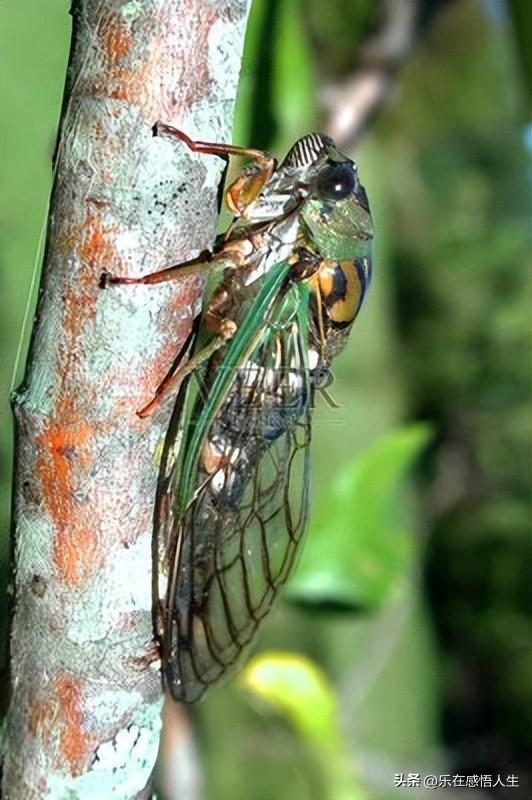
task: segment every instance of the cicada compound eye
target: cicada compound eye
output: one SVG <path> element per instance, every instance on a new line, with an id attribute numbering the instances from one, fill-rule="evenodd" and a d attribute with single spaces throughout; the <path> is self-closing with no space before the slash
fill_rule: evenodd
<path id="1" fill-rule="evenodd" d="M 316 180 L 316 188 L 319 195 L 325 199 L 340 200 L 344 199 L 353 193 L 357 183 L 356 173 L 352 162 L 328 162 L 319 173 Z"/>

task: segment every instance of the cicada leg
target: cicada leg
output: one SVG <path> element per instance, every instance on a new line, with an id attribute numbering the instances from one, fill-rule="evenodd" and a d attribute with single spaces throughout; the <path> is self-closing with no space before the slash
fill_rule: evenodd
<path id="1" fill-rule="evenodd" d="M 155 411 L 174 386 L 195 370 L 208 359 L 230 339 L 234 336 L 237 329 L 236 323 L 227 316 L 227 311 L 231 308 L 230 297 L 222 284 L 214 293 L 204 313 L 202 323 L 204 330 L 213 335 L 212 339 L 200 350 L 196 353 L 184 364 L 180 367 L 184 349 L 188 349 L 187 342 L 163 380 L 156 390 L 155 395 L 149 403 L 137 412 L 139 417 L 145 418 Z"/>
<path id="2" fill-rule="evenodd" d="M 164 399 L 177 383 L 181 382 L 186 376 L 193 372 L 203 363 L 207 360 L 233 336 L 236 330 L 236 324 L 231 320 L 224 320 L 219 334 L 214 336 L 212 340 L 180 367 L 178 366 L 180 359 L 178 358 L 157 388 L 153 397 L 147 405 L 137 411 L 137 415 L 143 419 L 149 416 L 159 408 Z"/>
<path id="3" fill-rule="evenodd" d="M 227 302 L 225 290 L 220 286 L 211 299 L 204 314 L 204 325 L 206 330 L 213 335 L 213 339 L 181 367 L 180 364 L 190 345 L 188 338 L 163 380 L 157 388 L 151 401 L 136 413 L 143 419 L 152 414 L 158 407 L 174 386 L 206 360 L 229 339 L 233 336 L 236 330 L 236 324 L 224 314 Z M 239 243 L 230 243 L 214 256 L 210 251 L 204 251 L 198 259 L 182 263 L 141 277 L 118 277 L 105 272 L 100 276 L 100 287 L 104 288 L 110 285 L 138 285 L 155 284 L 178 279 L 186 276 L 203 274 L 212 271 L 214 265 L 221 267 L 237 268 L 245 264 L 246 256 Z"/>
<path id="4" fill-rule="evenodd" d="M 167 135 L 178 139 L 184 143 L 188 148 L 194 152 L 216 155 L 223 157 L 233 155 L 250 158 L 252 160 L 260 163 L 275 162 L 274 157 L 265 151 L 222 143 L 217 143 L 194 140 L 181 130 L 168 124 L 158 121 L 153 128 L 155 136 Z"/>
<path id="5" fill-rule="evenodd" d="M 158 136 L 163 134 L 179 139 L 193 152 L 216 155 L 225 158 L 232 155 L 251 159 L 252 163 L 228 188 L 225 195 L 227 205 L 231 212 L 237 216 L 245 215 L 246 210 L 258 197 L 264 186 L 271 177 L 276 167 L 276 159 L 270 154 L 261 150 L 220 143 L 212 143 L 194 140 L 187 136 L 183 131 L 165 123 L 157 122 L 154 127 L 154 134 Z"/>
<path id="6" fill-rule="evenodd" d="M 153 285 L 196 275 L 206 277 L 215 269 L 220 270 L 227 268 L 238 268 L 246 264 L 246 245 L 239 241 L 226 243 L 216 254 L 209 250 L 204 250 L 199 256 L 194 259 L 170 266 L 142 276 L 130 277 L 116 276 L 105 271 L 101 273 L 99 282 L 100 288 L 104 289 L 111 285 Z"/>
<path id="7" fill-rule="evenodd" d="M 231 262 L 235 259 L 230 255 L 221 252 L 215 255 L 210 250 L 205 250 L 197 258 L 171 266 L 143 276 L 131 277 L 116 276 L 107 272 L 102 272 L 100 279 L 100 288 L 105 288 L 110 285 L 151 285 L 175 280 L 194 275 L 206 276 L 218 262 L 223 261 Z M 228 263 L 229 267 L 233 263 Z"/>

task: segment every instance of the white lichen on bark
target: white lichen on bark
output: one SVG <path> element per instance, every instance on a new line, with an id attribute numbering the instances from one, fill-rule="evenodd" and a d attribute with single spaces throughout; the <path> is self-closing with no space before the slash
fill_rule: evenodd
<path id="1" fill-rule="evenodd" d="M 149 398 L 178 351 L 199 308 L 201 284 L 191 279 L 172 286 L 101 290 L 97 284 L 102 270 L 135 275 L 190 258 L 212 243 L 216 224 L 216 198 L 222 164 L 218 159 L 190 154 L 181 144 L 153 138 L 151 128 L 158 118 L 182 128 L 193 138 L 229 141 L 249 0 L 107 0 L 80 0 L 74 3 L 74 32 L 39 306 L 24 384 L 14 399 L 18 446 L 15 492 L 16 601 L 11 640 L 11 704 L 8 716 L 3 789 L 4 800 L 137 797 L 148 780 L 157 752 L 160 721 L 161 683 L 153 648 L 151 565 L 153 505 L 157 475 L 157 454 L 169 415 L 168 403 L 155 417 L 141 421 L 134 412 Z"/>

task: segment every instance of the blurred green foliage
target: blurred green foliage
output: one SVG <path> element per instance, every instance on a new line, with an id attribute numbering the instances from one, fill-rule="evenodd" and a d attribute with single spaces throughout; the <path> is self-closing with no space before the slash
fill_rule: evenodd
<path id="1" fill-rule="evenodd" d="M 532 51 L 531 42 L 532 20 L 532 4 L 527 0 L 508 0 L 508 9 L 514 33 L 516 44 L 517 55 L 521 63 L 521 74 L 530 95 L 532 91 Z M 528 109 L 525 105 L 523 109 L 529 120 L 532 110 L 529 102 Z"/>
<path id="2" fill-rule="evenodd" d="M 397 589 L 416 555 L 408 511 L 398 489 L 406 471 L 429 439 L 429 427 L 419 424 L 405 428 L 399 428 L 363 451 L 342 468 L 323 497 L 320 509 L 312 518 L 309 534 L 311 545 L 303 551 L 302 560 L 286 591 L 289 599 L 305 604 L 369 611 L 382 606 Z"/>
<path id="3" fill-rule="evenodd" d="M 369 799 L 384 800 L 402 794 L 393 787 L 395 772 L 516 772 L 523 788 L 511 791 L 516 800 L 528 797 L 532 700 L 530 486 L 530 422 L 526 405 L 529 376 L 524 354 L 528 351 L 530 156 L 524 145 L 525 89 L 530 86 L 530 2 L 495 0 L 423 1 L 423 17 L 441 9 L 408 61 L 392 96 L 355 154 L 371 202 L 377 232 L 374 285 L 337 370 L 332 392 L 339 408 L 316 407 L 313 450 L 315 511 L 301 571 L 262 634 L 257 648 L 297 652 L 326 674 L 346 756 Z M 50 162 L 68 47 L 69 18 L 64 0 L 42 0 L 29 9 L 10 0 L 0 9 L 0 76 L 0 98 L 6 155 L 1 167 L 5 191 L 0 201 L 0 261 L 2 423 L 0 427 L 2 553 L 6 555 L 11 434 L 7 398 L 50 180 Z M 297 136 L 322 125 L 317 87 L 321 78 L 342 80 L 356 67 L 360 45 L 380 25 L 377 0 L 329 0 L 325 16 L 321 0 L 255 0 L 249 28 L 234 140 L 282 153 Z M 270 712 L 234 683 L 213 693 L 193 713 L 199 733 L 210 800 L 325 800 L 333 782 L 294 716 Z M 397 492 L 397 481 L 426 441 L 426 422 L 434 433 L 414 481 Z"/>
<path id="4" fill-rule="evenodd" d="M 428 586 L 446 655 L 443 664 L 447 700 L 446 733 L 459 744 L 459 767 L 480 768 L 514 759 L 525 764 L 532 745 L 532 546 L 530 524 L 530 343 L 530 152 L 525 151 L 521 102 L 523 82 L 514 74 L 516 53 L 510 49 L 510 21 L 479 14 L 473 4 L 464 4 L 442 20 L 427 44 L 406 71 L 404 98 L 417 124 L 408 126 L 408 137 L 398 137 L 396 131 L 404 116 L 399 109 L 391 111 L 387 122 L 390 146 L 387 158 L 400 160 L 402 181 L 389 186 L 395 207 L 394 226 L 398 329 L 404 352 L 402 363 L 413 412 L 434 421 L 440 436 L 423 499 L 432 528 L 428 556 Z M 453 40 L 452 56 L 439 63 L 434 54 L 445 51 Z M 476 48 L 472 59 L 469 38 L 461 32 L 474 29 Z"/>
<path id="5" fill-rule="evenodd" d="M 371 0 L 335 0 L 334 7 L 330 13 L 324 13 L 323 1 L 317 0 L 308 0 L 304 7 L 300 4 L 300 8 L 313 50 L 316 63 L 326 75 L 341 78 L 350 72 L 357 66 L 360 48 L 367 36 L 376 32 L 382 5 Z"/>

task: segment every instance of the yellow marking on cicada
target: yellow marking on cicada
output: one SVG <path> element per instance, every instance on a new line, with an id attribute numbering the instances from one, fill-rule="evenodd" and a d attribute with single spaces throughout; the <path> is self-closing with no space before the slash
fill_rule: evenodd
<path id="1" fill-rule="evenodd" d="M 324 259 L 321 264 L 318 273 L 318 283 L 321 295 L 329 317 L 336 324 L 346 324 L 353 321 L 359 309 L 363 288 L 354 260 L 346 260 L 338 262 Z"/>

